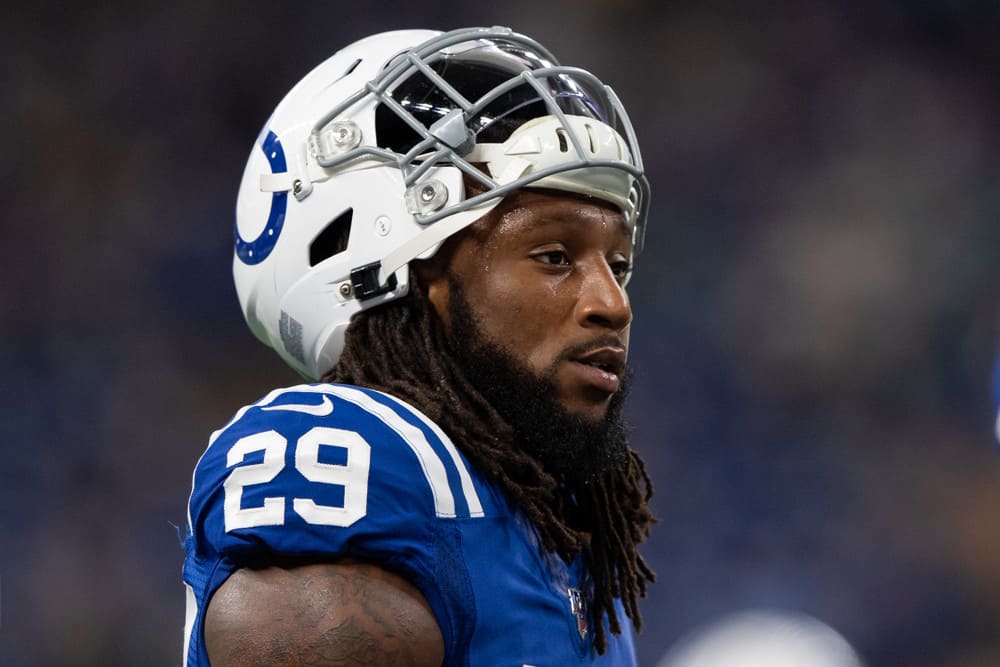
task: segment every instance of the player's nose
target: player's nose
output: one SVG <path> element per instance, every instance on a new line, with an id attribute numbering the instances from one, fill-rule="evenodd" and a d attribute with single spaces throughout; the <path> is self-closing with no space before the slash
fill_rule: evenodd
<path id="1" fill-rule="evenodd" d="M 577 319 L 583 327 L 600 327 L 615 331 L 623 330 L 631 324 L 632 313 L 627 292 L 610 265 L 602 259 L 588 264 L 581 286 L 581 291 L 577 304 Z"/>

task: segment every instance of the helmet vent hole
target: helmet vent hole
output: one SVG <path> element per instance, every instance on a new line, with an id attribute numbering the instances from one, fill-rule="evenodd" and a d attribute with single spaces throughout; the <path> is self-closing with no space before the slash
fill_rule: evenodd
<path id="1" fill-rule="evenodd" d="M 560 151 L 564 153 L 568 151 L 568 143 L 565 130 L 564 128 L 557 128 L 556 132 L 559 143 L 559 147 Z"/>
<path id="2" fill-rule="evenodd" d="M 341 77 L 341 79 L 351 74 L 357 67 L 362 61 L 360 58 L 354 61 L 347 69 Z"/>
<path id="3" fill-rule="evenodd" d="M 328 224 L 314 239 L 309 247 L 309 266 L 314 266 L 323 261 L 346 250 L 348 243 L 353 215 L 353 209 L 349 208 Z"/>

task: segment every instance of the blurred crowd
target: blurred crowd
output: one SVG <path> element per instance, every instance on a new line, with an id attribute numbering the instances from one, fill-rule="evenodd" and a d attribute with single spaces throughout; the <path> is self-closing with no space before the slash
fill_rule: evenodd
<path id="1" fill-rule="evenodd" d="M 33 5 L 6 11 L 0 30 L 0 120 L 7 129 L 3 144 L 0 297 L 0 665 L 179 665 L 183 619 L 180 542 L 191 471 L 208 438 L 239 406 L 298 378 L 246 330 L 231 284 L 232 213 L 238 180 L 254 139 L 276 102 L 294 82 L 338 47 L 371 32 L 402 27 L 512 26 L 547 44 L 565 63 L 589 68 L 613 86 L 631 112 L 654 187 L 652 218 L 630 290 L 636 315 L 630 361 L 637 371 L 628 414 L 657 488 L 653 504 L 661 521 L 644 551 L 659 577 L 643 607 L 646 625 L 638 643 L 641 664 L 654 665 L 681 637 L 729 613 L 763 607 L 810 615 L 836 629 L 869 667 L 994 667 L 1000 663 L 1000 467 L 990 395 L 990 376 L 1000 332 L 1000 4 L 965 0 L 624 2 L 386 3 L 376 11 L 361 5 L 248 2 L 236 10 L 184 0 L 153 10 L 129 3 Z"/>

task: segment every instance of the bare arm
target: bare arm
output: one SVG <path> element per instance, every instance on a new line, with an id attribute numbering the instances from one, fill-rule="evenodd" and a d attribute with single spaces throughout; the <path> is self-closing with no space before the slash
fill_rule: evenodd
<path id="1" fill-rule="evenodd" d="M 444 658 L 443 639 L 433 612 L 418 589 L 398 575 L 368 563 L 343 561 L 332 564 L 311 564 L 288 568 L 243 569 L 234 573 L 213 596 L 206 613 L 204 636 L 212 667 L 342 667 L 368 665 L 439 667 Z"/>

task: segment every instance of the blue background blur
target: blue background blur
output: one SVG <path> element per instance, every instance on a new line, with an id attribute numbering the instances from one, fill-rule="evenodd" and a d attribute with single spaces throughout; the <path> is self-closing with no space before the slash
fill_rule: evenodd
<path id="1" fill-rule="evenodd" d="M 639 644 L 641 662 L 650 666 L 681 634 L 724 613 L 754 605 L 814 614 L 845 634 L 872 667 L 996 667 L 1000 662 L 1000 473 L 989 394 L 1000 306 L 1000 9 L 995 1 L 767 2 L 540 1 L 403 3 L 244 3 L 226 10 L 184 0 L 154 11 L 115 1 L 84 8 L 26 3 L 0 20 L 0 118 L 3 128 L 0 306 L 0 664 L 10 667 L 45 665 L 179 665 L 183 616 L 182 554 L 173 524 L 183 526 L 191 469 L 213 431 L 241 405 L 297 378 L 245 329 L 230 281 L 231 224 L 237 182 L 258 130 L 287 88 L 335 49 L 368 33 L 393 28 L 507 24 L 544 42 L 567 64 L 587 67 L 612 84 L 630 109 L 654 186 L 653 216 L 631 288 L 636 314 L 631 358 L 638 374 L 630 410 L 637 446 L 652 467 L 660 525 L 644 551 L 660 576 L 643 608 L 647 625 Z"/>

